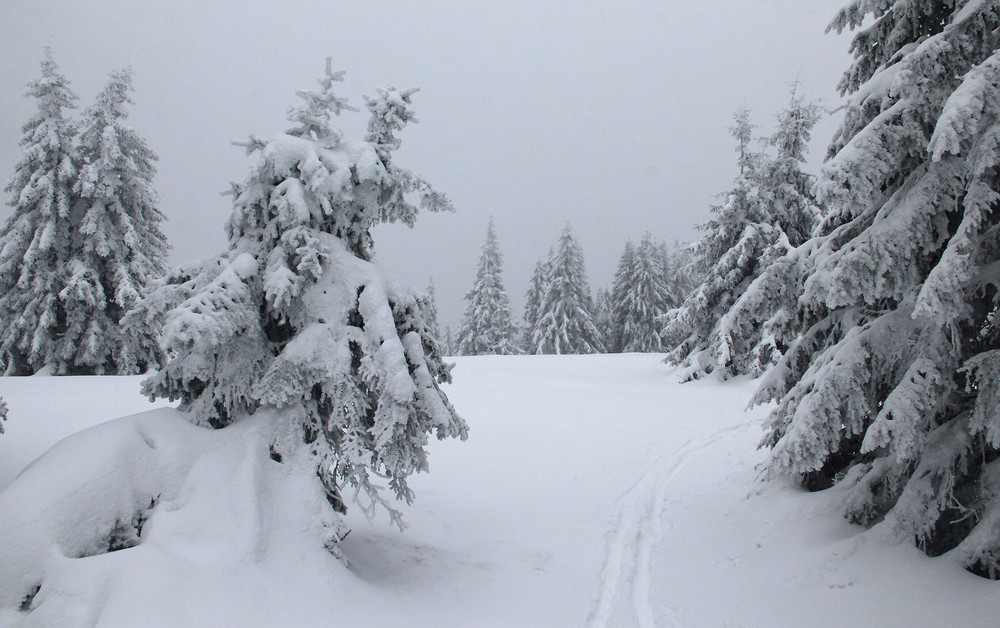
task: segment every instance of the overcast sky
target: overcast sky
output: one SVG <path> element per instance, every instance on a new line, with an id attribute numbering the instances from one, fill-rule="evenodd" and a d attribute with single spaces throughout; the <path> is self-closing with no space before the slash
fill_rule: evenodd
<path id="1" fill-rule="evenodd" d="M 342 90 L 357 106 L 379 86 L 420 87 L 413 103 L 420 123 L 405 130 L 397 162 L 424 176 L 453 199 L 457 213 L 420 216 L 415 230 L 394 224 L 375 231 L 378 259 L 404 281 L 421 289 L 434 276 L 443 325 L 458 325 L 490 216 L 494 216 L 505 263 L 505 283 L 519 318 L 531 269 L 553 244 L 568 219 L 583 246 L 592 287 L 609 284 L 624 242 L 648 231 L 669 242 L 695 239 L 716 194 L 728 188 L 735 173 L 733 143 L 727 129 L 736 108 L 749 106 L 762 133 L 769 132 L 794 80 L 802 80 L 804 92 L 832 108 L 840 101 L 835 86 L 849 62 L 847 35 L 824 34 L 825 27 L 846 0 L 494 1 L 351 2 L 332 0 L 274 1 L 0 0 L 0 178 L 7 179 L 19 154 L 20 127 L 35 111 L 35 102 L 23 97 L 26 83 L 37 77 L 43 48 L 50 45 L 85 109 L 115 67 L 133 66 L 136 89 L 130 122 L 160 156 L 157 180 L 175 265 L 225 248 L 223 225 L 229 213 L 228 181 L 243 179 L 251 161 L 231 141 L 255 134 L 266 138 L 287 128 L 285 113 L 297 89 L 314 86 L 328 56 L 348 75 Z M 812 148 L 816 168 L 837 124 L 836 114 L 819 125 Z M 363 131 L 365 115 L 348 114 L 341 125 L 348 134 Z"/>

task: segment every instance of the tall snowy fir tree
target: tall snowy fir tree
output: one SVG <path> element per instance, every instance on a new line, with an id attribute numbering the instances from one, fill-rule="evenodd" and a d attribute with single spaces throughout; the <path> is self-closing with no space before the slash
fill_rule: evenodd
<path id="1" fill-rule="evenodd" d="M 138 133 L 125 124 L 128 114 L 125 106 L 131 103 L 132 72 L 125 70 L 113 72 L 107 85 L 84 115 L 79 141 L 80 170 L 74 187 L 76 198 L 72 251 L 67 263 L 68 277 L 60 295 L 66 310 L 65 327 L 55 346 L 56 372 L 101 374 L 143 370 L 158 361 L 158 348 L 153 337 L 131 336 L 139 342 L 128 342 L 118 327 L 126 312 L 136 305 L 150 281 L 164 275 L 168 244 L 159 224 L 165 219 L 157 207 L 158 197 L 152 185 L 157 157 Z"/>
<path id="2" fill-rule="evenodd" d="M 436 291 L 433 279 L 431 279 L 426 289 L 419 299 L 420 306 L 429 335 L 433 338 L 440 344 L 444 341 L 438 321 L 438 311 L 436 301 Z"/>
<path id="3" fill-rule="evenodd" d="M 52 362 L 55 344 L 66 327 L 66 312 L 58 294 L 63 288 L 74 226 L 71 215 L 74 203 L 73 185 L 77 174 L 74 141 L 77 126 L 65 117 L 64 110 L 73 108 L 76 98 L 66 78 L 59 70 L 50 50 L 46 50 L 41 66 L 42 77 L 30 84 L 27 95 L 37 99 L 38 112 L 23 126 L 22 155 L 16 164 L 14 173 L 4 190 L 11 194 L 10 205 L 14 211 L 0 232 L 0 369 L 12 374 L 32 374 Z"/>
<path id="4" fill-rule="evenodd" d="M 555 253 L 550 249 L 548 258 L 544 261 L 537 262 L 533 270 L 526 296 L 522 332 L 522 347 L 526 353 L 533 354 L 537 352 L 534 342 L 535 333 L 537 329 L 540 307 L 548 285 L 549 277 L 549 269 L 548 264 Z"/>
<path id="5" fill-rule="evenodd" d="M 611 295 L 612 309 L 611 318 L 615 325 L 614 341 L 609 349 L 616 352 L 659 352 L 663 349 L 660 334 L 660 319 L 674 303 L 667 276 L 668 269 L 663 250 L 653 240 L 648 232 L 637 247 L 627 244 L 618 266 Z"/>
<path id="6" fill-rule="evenodd" d="M 601 335 L 594 321 L 594 309 L 589 285 L 586 274 L 582 250 L 572 234 L 571 226 L 566 224 L 553 255 L 547 263 L 546 281 L 538 309 L 537 317 L 529 352 L 537 354 L 578 354 L 603 353 L 605 349 Z"/>
<path id="7" fill-rule="evenodd" d="M 292 128 L 267 142 L 251 137 L 247 153 L 259 155 L 246 181 L 233 185 L 233 212 L 228 226 L 229 252 L 179 269 L 167 276 L 130 317 L 165 319 L 163 340 L 170 359 L 159 373 L 143 383 L 146 394 L 178 400 L 196 424 L 220 427 L 250 419 L 269 435 L 274 459 L 315 469 L 317 490 L 324 493 L 334 512 L 346 510 L 345 489 L 369 517 L 382 505 L 394 523 L 402 526 L 401 515 L 381 491 L 381 477 L 395 497 L 409 502 L 414 497 L 406 479 L 414 472 L 428 470 L 426 446 L 430 435 L 466 438 L 467 428 L 438 385 L 450 381 L 450 369 L 442 360 L 421 309 L 418 295 L 389 280 L 371 261 L 374 252 L 370 229 L 380 221 L 413 224 L 419 209 L 409 198 L 419 198 L 419 208 L 430 211 L 453 210 L 449 200 L 418 176 L 396 165 L 392 158 L 401 141 L 395 135 L 414 119 L 410 107 L 413 90 L 386 89 L 366 101 L 369 114 L 368 132 L 363 141 L 347 141 L 331 122 L 349 106 L 333 89 L 344 73 L 331 71 L 329 59 L 319 90 L 297 92 L 302 101 L 288 111 Z M 327 513 L 328 546 L 333 552 L 344 530 L 332 511 Z"/>
<path id="8" fill-rule="evenodd" d="M 594 322 L 600 334 L 601 340 L 607 351 L 611 352 L 614 344 L 615 331 L 617 327 L 613 318 L 613 306 L 610 291 L 605 288 L 599 288 L 596 292 L 594 298 Z"/>
<path id="9" fill-rule="evenodd" d="M 713 372 L 723 378 L 741 374 L 759 375 L 779 359 L 784 347 L 784 340 L 774 340 L 786 318 L 782 316 L 750 321 L 750 315 L 734 316 L 732 310 L 766 310 L 770 304 L 748 303 L 761 296 L 751 286 L 772 262 L 786 255 L 812 232 L 819 212 L 810 192 L 812 178 L 803 172 L 805 153 L 812 129 L 819 118 L 818 105 L 806 101 L 793 90 L 791 101 L 778 118 L 778 127 L 766 144 L 776 150 L 775 156 L 753 151 L 750 145 L 753 127 L 745 110 L 737 112 L 732 132 L 737 141 L 739 173 L 733 188 L 722 205 L 713 208 L 714 218 L 704 227 L 709 233 L 694 247 L 695 269 L 705 277 L 679 307 L 667 313 L 662 333 L 669 352 L 667 362 L 686 366 L 685 378 L 697 378 Z"/>
<path id="10" fill-rule="evenodd" d="M 625 300 L 624 290 L 629 279 L 629 275 L 635 264 L 636 249 L 632 241 L 628 240 L 619 259 L 610 291 L 607 296 L 608 304 L 608 311 L 607 316 L 609 321 L 608 328 L 603 330 L 606 349 L 610 352 L 616 353 L 621 352 L 623 331 L 622 325 L 620 320 L 615 319 L 615 312 L 619 304 Z"/>
<path id="11" fill-rule="evenodd" d="M 1000 342 L 996 316 L 1000 291 L 1000 55 L 1000 2 L 897 0 L 876 3 L 854 2 L 839 13 L 830 28 L 857 30 L 851 48 L 855 60 L 840 85 L 848 100 L 841 127 L 831 147 L 831 157 L 816 187 L 825 215 L 815 238 L 804 245 L 800 294 L 795 299 L 800 336 L 763 382 L 756 401 L 778 401 L 768 420 L 769 471 L 793 476 L 809 488 L 820 489 L 838 483 L 846 486 L 845 516 L 866 526 L 883 521 L 932 556 L 950 551 L 973 572 L 995 578 L 1000 574 Z"/>
<path id="12" fill-rule="evenodd" d="M 517 327 L 513 324 L 509 299 L 502 282 L 502 258 L 492 217 L 488 225 L 486 238 L 479 261 L 475 283 L 465 298 L 468 302 L 456 340 L 458 354 L 463 355 L 507 355 L 520 353 Z"/>

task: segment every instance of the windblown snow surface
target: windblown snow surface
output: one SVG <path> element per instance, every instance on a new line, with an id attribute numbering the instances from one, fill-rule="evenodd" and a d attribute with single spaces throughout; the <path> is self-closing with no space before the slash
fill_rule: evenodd
<path id="1" fill-rule="evenodd" d="M 369 524 L 355 509 L 346 518 L 352 532 L 341 545 L 349 567 L 322 548 L 321 507 L 302 467 L 269 458 L 267 416 L 216 432 L 191 426 L 173 409 L 162 407 L 113 421 L 109 418 L 153 407 L 138 394 L 139 378 L 28 377 L 0 379 L 0 393 L 10 405 L 10 419 L 0 445 L 0 626 L 906 626 L 995 626 L 1000 616 L 1000 585 L 966 574 L 949 555 L 930 559 L 879 526 L 867 532 L 839 518 L 836 492 L 808 494 L 779 479 L 763 482 L 757 467 L 766 454 L 755 449 L 765 408 L 744 412 L 753 381 L 676 383 L 677 376 L 654 355 L 459 357 L 448 395 L 473 428 L 468 442 L 433 442 L 430 473 L 412 479 L 417 502 L 404 510 L 410 527 L 403 533 L 388 527 L 385 516 Z M 102 540 L 118 520 L 143 521 L 135 546 L 108 553 Z"/>

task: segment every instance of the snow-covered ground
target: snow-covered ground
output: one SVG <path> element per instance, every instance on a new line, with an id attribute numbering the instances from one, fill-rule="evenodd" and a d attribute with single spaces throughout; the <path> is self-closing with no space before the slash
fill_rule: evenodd
<path id="1" fill-rule="evenodd" d="M 370 524 L 355 508 L 347 518 L 352 532 L 341 545 L 351 567 L 335 561 L 323 548 L 312 515 L 317 509 L 292 466 L 268 459 L 265 427 L 259 422 L 215 432 L 190 427 L 169 408 L 106 424 L 107 419 L 153 408 L 138 392 L 139 378 L 2 378 L 0 392 L 11 408 L 6 432 L 0 440 L 0 599 L 21 598 L 24 582 L 42 582 L 28 613 L 12 606 L 0 611 L 1 625 L 422 626 L 672 626 L 996 626 L 1000 615 L 1000 585 L 967 574 L 948 556 L 931 559 L 879 528 L 865 532 L 838 517 L 835 493 L 805 494 L 782 481 L 762 482 L 755 467 L 766 454 L 755 449 L 764 409 L 743 412 L 755 384 L 749 381 L 676 383 L 676 376 L 653 355 L 459 357 L 448 394 L 472 428 L 469 440 L 433 442 L 430 473 L 412 479 L 417 502 L 404 510 L 410 528 L 403 533 L 388 527 L 384 516 Z M 137 546 L 107 554 L 88 550 L 85 536 L 104 497 L 139 503 L 154 489 L 158 496 Z M 105 424 L 66 440 L 14 479 L 30 461 L 59 439 L 99 423 Z"/>

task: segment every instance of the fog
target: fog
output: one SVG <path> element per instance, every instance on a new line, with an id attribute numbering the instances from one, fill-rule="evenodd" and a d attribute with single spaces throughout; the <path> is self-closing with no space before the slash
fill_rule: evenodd
<path id="1" fill-rule="evenodd" d="M 231 143 L 252 133 L 265 138 L 286 129 L 285 113 L 297 89 L 314 86 L 328 56 L 348 75 L 341 91 L 357 106 L 379 86 L 420 87 L 413 104 L 420 122 L 406 129 L 396 162 L 419 173 L 452 198 L 457 213 L 420 216 L 414 230 L 401 225 L 380 226 L 375 233 L 378 259 L 403 281 L 422 289 L 433 276 L 443 325 L 457 326 L 491 214 L 505 255 L 505 282 L 518 317 L 533 264 L 545 255 L 568 220 L 583 246 L 592 288 L 609 283 L 626 238 L 639 239 L 646 230 L 668 242 L 694 240 L 717 194 L 727 189 L 736 173 L 734 146 L 727 129 L 736 108 L 749 106 L 762 134 L 769 132 L 796 79 L 801 91 L 832 109 L 839 101 L 836 84 L 849 62 L 848 37 L 823 32 L 844 0 L 723 0 L 636 2 L 465 1 L 401 2 L 264 1 L 177 2 L 6 0 L 0 36 L 0 176 L 7 179 L 19 154 L 20 127 L 35 111 L 35 102 L 23 97 L 27 83 L 38 76 L 43 47 L 50 45 L 85 109 L 115 67 L 133 66 L 136 88 L 130 121 L 159 155 L 157 187 L 175 264 L 224 249 L 223 224 L 229 214 L 228 181 L 243 179 L 251 159 Z M 836 125 L 836 114 L 817 126 L 810 165 L 816 170 Z M 363 133 L 365 115 L 345 114 L 342 126 L 348 135 Z"/>

